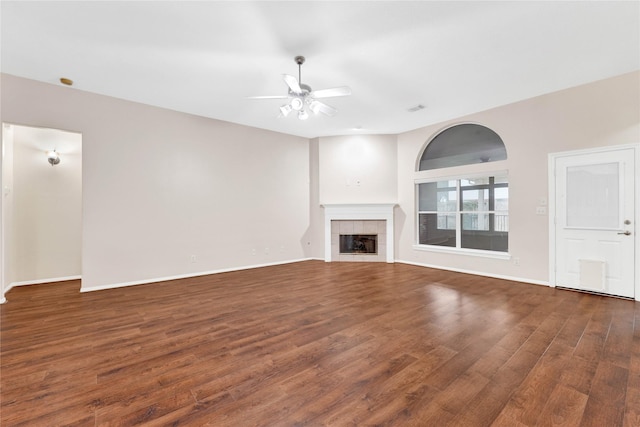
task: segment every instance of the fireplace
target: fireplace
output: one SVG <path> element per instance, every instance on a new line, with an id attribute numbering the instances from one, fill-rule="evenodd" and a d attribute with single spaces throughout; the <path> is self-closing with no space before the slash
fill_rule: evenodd
<path id="1" fill-rule="evenodd" d="M 395 204 L 352 204 L 328 205 L 323 205 L 325 213 L 325 262 L 339 261 L 360 262 L 394 262 L 393 233 L 393 211 Z"/>
<path id="2" fill-rule="evenodd" d="M 331 247 L 331 261 L 362 262 L 385 262 L 387 249 L 387 220 L 332 220 L 330 241 Z"/>
<path id="3" fill-rule="evenodd" d="M 339 234 L 339 254 L 377 254 L 377 234 Z"/>

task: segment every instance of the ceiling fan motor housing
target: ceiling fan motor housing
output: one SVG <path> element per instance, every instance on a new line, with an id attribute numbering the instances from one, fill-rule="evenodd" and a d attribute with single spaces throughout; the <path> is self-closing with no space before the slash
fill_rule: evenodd
<path id="1" fill-rule="evenodd" d="M 300 86 L 302 90 L 303 88 L 303 91 L 310 92 L 312 91 L 311 87 L 308 85 L 301 83 Z"/>

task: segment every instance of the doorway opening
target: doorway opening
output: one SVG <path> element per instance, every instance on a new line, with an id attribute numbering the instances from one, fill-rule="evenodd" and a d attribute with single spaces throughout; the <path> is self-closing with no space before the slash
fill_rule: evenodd
<path id="1" fill-rule="evenodd" d="M 25 126 L 3 122 L 2 131 L 2 283 L 2 301 L 12 287 L 17 286 L 80 279 L 82 271 L 82 137 L 80 133 L 48 128 Z"/>

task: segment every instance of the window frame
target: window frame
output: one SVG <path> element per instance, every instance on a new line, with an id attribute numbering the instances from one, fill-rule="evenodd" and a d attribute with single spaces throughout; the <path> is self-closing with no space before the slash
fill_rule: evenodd
<path id="1" fill-rule="evenodd" d="M 413 249 L 423 251 L 460 254 L 474 256 L 479 256 L 487 258 L 506 259 L 510 259 L 509 244 L 506 252 L 492 250 L 465 248 L 461 247 L 462 243 L 462 215 L 466 213 L 493 213 L 495 218 L 495 214 L 502 211 L 496 211 L 493 205 L 494 210 L 480 211 L 466 211 L 462 210 L 462 193 L 461 180 L 470 179 L 497 177 L 507 177 L 507 182 L 504 187 L 510 187 L 508 170 L 499 170 L 495 171 L 491 171 L 471 173 L 462 173 L 458 175 L 448 176 L 433 176 L 415 179 L 414 182 L 415 217 L 415 232 Z M 441 181 L 456 181 L 456 211 L 450 213 L 455 213 L 456 217 L 456 247 L 422 244 L 420 242 L 420 213 L 435 213 L 431 211 L 420 211 L 420 204 L 419 184 L 440 182 Z M 507 231 L 507 240 L 509 237 L 509 231 Z M 507 209 L 507 216 L 509 216 L 509 209 Z M 480 186 L 485 186 L 488 184 L 484 184 Z"/>

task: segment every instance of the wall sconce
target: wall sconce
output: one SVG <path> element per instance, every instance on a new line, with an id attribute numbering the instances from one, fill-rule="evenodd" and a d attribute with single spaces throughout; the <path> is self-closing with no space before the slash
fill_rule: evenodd
<path id="1" fill-rule="evenodd" d="M 60 159 L 59 154 L 55 149 L 47 152 L 47 157 L 48 161 L 51 165 L 52 166 L 56 165 L 60 163 Z"/>

